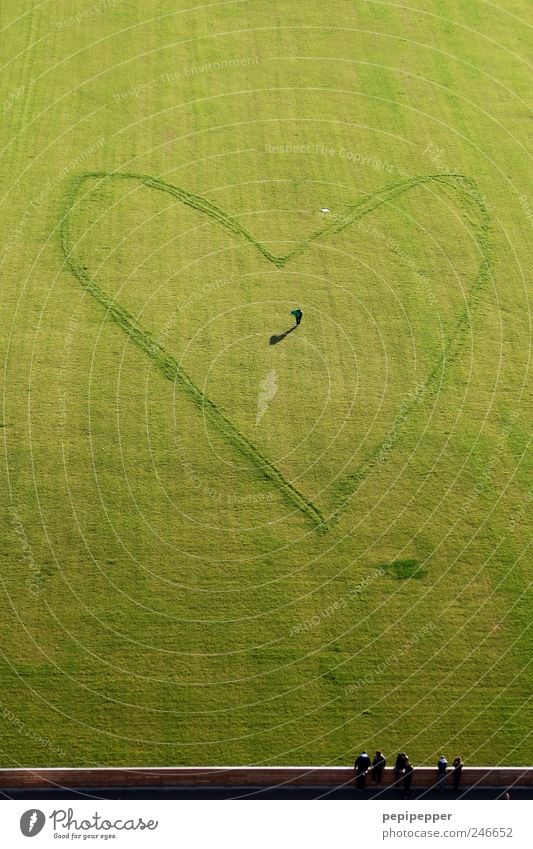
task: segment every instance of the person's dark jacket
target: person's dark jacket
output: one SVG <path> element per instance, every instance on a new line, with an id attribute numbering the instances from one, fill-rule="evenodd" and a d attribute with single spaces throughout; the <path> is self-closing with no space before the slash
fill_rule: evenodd
<path id="1" fill-rule="evenodd" d="M 458 763 L 454 762 L 453 767 L 453 783 L 456 788 L 458 788 L 460 784 L 461 780 L 463 767 L 463 763 L 461 762 Z"/>
<path id="2" fill-rule="evenodd" d="M 382 753 L 380 757 L 374 757 L 372 761 L 372 767 L 375 768 L 383 770 L 386 766 L 387 761 L 385 757 Z"/>
<path id="3" fill-rule="evenodd" d="M 414 772 L 414 768 L 410 762 L 406 762 L 404 769 L 404 773 L 403 782 L 405 790 L 408 791 L 411 787 Z"/>
<path id="4" fill-rule="evenodd" d="M 403 772 L 405 767 L 406 759 L 404 753 L 399 753 L 397 756 L 395 765 L 394 770 L 396 776 L 398 779 Z"/>
<path id="5" fill-rule="evenodd" d="M 370 757 L 366 754 L 362 754 L 355 760 L 355 771 L 359 774 L 366 772 L 370 768 L 371 764 Z"/>

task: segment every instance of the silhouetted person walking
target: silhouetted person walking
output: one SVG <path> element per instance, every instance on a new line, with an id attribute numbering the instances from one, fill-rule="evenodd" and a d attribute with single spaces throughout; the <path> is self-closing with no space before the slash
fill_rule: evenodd
<path id="1" fill-rule="evenodd" d="M 381 786 L 382 782 L 382 778 L 383 772 L 386 766 L 386 759 L 381 751 L 376 751 L 374 758 L 372 762 L 372 776 L 373 780 L 377 785 Z"/>
<path id="2" fill-rule="evenodd" d="M 297 326 L 299 326 L 302 320 L 303 313 L 301 309 L 297 308 L 293 310 L 292 309 L 291 314 L 295 317 L 296 325 Z"/>
<path id="3" fill-rule="evenodd" d="M 446 791 L 447 777 L 447 770 L 448 764 L 447 760 L 444 755 L 441 755 L 437 764 L 438 774 L 438 789 L 442 791 Z"/>
<path id="4" fill-rule="evenodd" d="M 366 751 L 363 751 L 358 757 L 355 762 L 356 782 L 357 789 L 363 790 L 365 786 L 365 778 L 367 773 L 371 766 L 371 761 Z"/>
<path id="5" fill-rule="evenodd" d="M 462 772 L 464 764 L 461 757 L 456 757 L 453 762 L 453 772 L 452 776 L 454 793 L 458 793 L 460 785 L 462 776 Z"/>

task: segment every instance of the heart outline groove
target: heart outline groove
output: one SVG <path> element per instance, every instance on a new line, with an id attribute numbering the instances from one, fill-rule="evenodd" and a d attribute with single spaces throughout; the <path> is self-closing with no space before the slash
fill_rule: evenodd
<path id="1" fill-rule="evenodd" d="M 261 474 L 277 486 L 290 504 L 304 514 L 313 524 L 317 531 L 326 532 L 345 509 L 382 454 L 384 444 L 389 452 L 398 439 L 403 427 L 418 405 L 440 384 L 439 377 L 444 364 L 449 365 L 456 360 L 480 294 L 490 277 L 491 265 L 489 235 L 489 215 L 484 201 L 473 179 L 460 174 L 432 174 L 403 179 L 349 205 L 344 213 L 300 242 L 288 254 L 276 256 L 257 240 L 234 218 L 206 199 L 155 177 L 129 172 L 88 171 L 79 174 L 69 180 L 67 202 L 60 221 L 60 241 L 65 265 L 86 291 L 105 308 L 107 315 L 120 326 L 131 340 L 148 355 L 165 377 L 180 387 L 219 432 L 256 467 Z M 197 386 L 176 360 L 136 322 L 134 318 L 100 287 L 88 270 L 76 260 L 75 249 L 71 242 L 71 216 L 81 195 L 81 189 L 88 180 L 135 180 L 150 188 L 169 194 L 185 205 L 210 217 L 236 237 L 250 242 L 267 261 L 281 269 L 316 241 L 347 229 L 365 216 L 413 188 L 427 183 L 434 182 L 467 196 L 477 207 L 479 219 L 473 226 L 481 258 L 479 267 L 468 292 L 465 307 L 457 319 L 441 353 L 422 386 L 403 408 L 402 420 L 397 428 L 378 443 L 356 470 L 342 479 L 342 488 L 346 495 L 330 516 L 325 517 L 319 507 L 287 479 L 220 410 Z"/>

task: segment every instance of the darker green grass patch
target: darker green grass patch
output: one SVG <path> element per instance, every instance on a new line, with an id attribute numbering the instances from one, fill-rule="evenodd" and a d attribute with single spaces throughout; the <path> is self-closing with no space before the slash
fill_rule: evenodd
<path id="1" fill-rule="evenodd" d="M 422 569 L 419 561 L 414 559 L 407 559 L 405 560 L 399 560 L 386 564 L 382 564 L 378 567 L 385 572 L 385 574 L 398 580 L 407 580 L 412 578 L 417 580 L 421 580 L 428 574 L 427 570 Z"/>

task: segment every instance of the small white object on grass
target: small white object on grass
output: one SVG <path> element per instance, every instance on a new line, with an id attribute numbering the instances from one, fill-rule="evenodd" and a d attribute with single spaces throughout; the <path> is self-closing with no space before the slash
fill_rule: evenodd
<path id="1" fill-rule="evenodd" d="M 325 214 L 329 213 L 330 211 L 330 209 L 328 208 L 321 208 L 321 212 Z"/>

